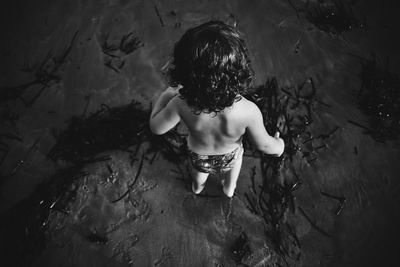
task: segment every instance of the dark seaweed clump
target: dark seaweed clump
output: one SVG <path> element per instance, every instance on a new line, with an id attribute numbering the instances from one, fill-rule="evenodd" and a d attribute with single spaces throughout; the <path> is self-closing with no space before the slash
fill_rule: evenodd
<path id="1" fill-rule="evenodd" d="M 68 127 L 60 134 L 55 134 L 57 141 L 56 145 L 52 148 L 48 155 L 50 159 L 55 160 L 60 159 L 77 164 L 86 161 L 100 153 L 108 150 L 119 149 L 123 150 L 134 144 L 142 142 L 146 136 L 150 136 L 148 121 L 150 115 L 149 111 L 144 110 L 138 102 L 132 101 L 130 104 L 120 107 L 111 108 L 103 104 L 99 110 L 91 114 L 87 117 L 81 116 L 75 116 L 70 119 L 68 123 Z"/>
<path id="2" fill-rule="evenodd" d="M 295 155 L 298 155 L 309 163 L 311 163 L 317 160 L 316 156 L 319 150 L 326 147 L 324 141 L 333 135 L 339 128 L 335 127 L 326 133 L 320 134 L 316 134 L 310 129 L 314 120 L 313 109 L 317 104 L 329 107 L 329 105 L 316 98 L 316 88 L 312 78 L 307 78 L 305 82 L 297 86 L 292 86 L 280 88 L 276 78 L 272 78 L 267 80 L 265 84 L 257 88 L 251 92 L 246 97 L 256 103 L 262 112 L 266 129 L 272 135 L 278 130 L 285 142 L 285 150 L 283 158 L 289 158 L 291 161 Z"/>
<path id="3" fill-rule="evenodd" d="M 144 109 L 141 104 L 133 100 L 129 105 L 110 108 L 106 104 L 102 104 L 100 109 L 86 117 L 84 116 L 74 116 L 68 122 L 68 127 L 59 134 L 54 133 L 57 142 L 49 152 L 48 157 L 53 160 L 63 160 L 70 163 L 77 164 L 81 164 L 96 160 L 96 156 L 103 152 L 111 150 L 121 150 L 131 153 L 134 159 L 140 144 L 147 141 L 151 143 L 147 152 L 154 153 L 154 158 L 158 152 L 162 152 L 166 158 L 175 163 L 180 163 L 185 155 L 186 147 L 185 137 L 174 129 L 161 136 L 152 135 L 149 126 L 150 110 Z M 131 151 L 130 147 L 137 145 L 135 151 Z"/>
<path id="4" fill-rule="evenodd" d="M 288 1 L 296 11 L 298 15 L 302 13 L 308 21 L 314 25 L 319 29 L 324 32 L 329 33 L 335 36 L 340 35 L 345 32 L 358 28 L 365 28 L 366 24 L 365 19 L 361 20 L 354 14 L 353 7 L 355 1 L 340 0 L 309 2 L 303 7 L 298 7 L 294 6 L 290 0 Z"/>
<path id="5" fill-rule="evenodd" d="M 270 134 L 280 131 L 286 147 L 283 157 L 277 158 L 255 152 L 247 155 L 261 158 L 261 183 L 256 181 L 256 167 L 252 168 L 250 192 L 245 195 L 250 210 L 263 219 L 266 235 L 271 238 L 276 250 L 286 264 L 290 267 L 301 259 L 300 243 L 293 225 L 286 220 L 285 214 L 289 211 L 293 213 L 299 208 L 313 227 L 324 235 L 329 236 L 323 229 L 314 224 L 301 207 L 296 207 L 294 192 L 300 188 L 302 181 L 296 170 L 299 170 L 298 162 L 304 161 L 310 164 L 316 161 L 319 150 L 326 147 L 325 142 L 338 130 L 338 126 L 323 134 L 315 134 L 312 127 L 313 119 L 313 112 L 315 105 L 319 103 L 328 106 L 316 98 L 316 89 L 313 81 L 310 77 L 302 85 L 283 88 L 279 87 L 276 78 L 270 78 L 264 85 L 259 87 L 246 97 L 255 102 L 263 113 L 265 126 Z M 284 165 L 286 171 L 284 176 L 282 170 Z M 247 142 L 248 148 L 252 149 Z"/>
<path id="6" fill-rule="evenodd" d="M 362 127 L 366 130 L 365 132 L 373 137 L 377 141 L 382 142 L 395 139 L 399 136 L 400 132 L 400 79 L 398 75 L 389 71 L 388 68 L 379 68 L 375 59 L 363 59 L 360 75 L 361 83 L 361 87 L 357 95 L 358 102 L 360 109 L 369 117 L 369 127 Z"/>

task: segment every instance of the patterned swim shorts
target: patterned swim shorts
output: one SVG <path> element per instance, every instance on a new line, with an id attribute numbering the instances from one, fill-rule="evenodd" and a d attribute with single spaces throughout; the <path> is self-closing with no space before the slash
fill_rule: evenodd
<path id="1" fill-rule="evenodd" d="M 189 158 L 193 167 L 197 170 L 201 172 L 214 174 L 217 173 L 223 173 L 228 171 L 232 169 L 234 165 L 236 159 L 243 155 L 243 146 L 241 143 L 236 149 L 231 152 L 225 154 L 219 155 L 206 155 L 198 154 L 194 152 L 189 150 Z"/>

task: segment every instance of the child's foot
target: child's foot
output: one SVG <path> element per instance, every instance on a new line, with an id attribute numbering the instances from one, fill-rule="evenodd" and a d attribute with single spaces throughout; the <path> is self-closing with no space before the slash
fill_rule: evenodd
<path id="1" fill-rule="evenodd" d="M 194 194 L 197 194 L 201 193 L 205 186 L 206 185 L 202 185 L 198 186 L 197 190 L 194 182 L 192 182 L 192 190 Z"/>
<path id="2" fill-rule="evenodd" d="M 222 179 L 221 181 L 222 189 L 224 193 L 227 197 L 232 198 L 234 194 L 235 188 L 231 189 L 227 189 L 225 185 L 225 179 Z"/>

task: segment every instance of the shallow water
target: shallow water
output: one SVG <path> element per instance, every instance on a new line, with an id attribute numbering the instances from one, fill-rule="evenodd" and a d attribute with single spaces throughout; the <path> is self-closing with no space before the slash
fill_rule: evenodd
<path id="1" fill-rule="evenodd" d="M 6 223 L 9 215 L 24 209 L 17 205 L 33 193 L 36 185 L 51 177 L 63 164 L 45 157 L 57 141 L 52 134 L 53 128 L 60 132 L 67 127 L 66 120 L 72 116 L 98 111 L 102 103 L 114 108 L 127 104 L 134 98 L 147 108 L 153 95 L 165 88 L 165 78 L 162 73 L 174 44 L 187 29 L 211 19 L 219 19 L 236 25 L 246 40 L 255 73 L 255 84 L 260 85 L 269 77 L 276 76 L 281 85 L 295 85 L 312 76 L 317 89 L 317 98 L 330 106 L 318 105 L 315 110 L 314 130 L 323 133 L 339 125 L 339 129 L 327 142 L 327 148 L 318 154 L 318 160 L 312 164 L 302 163 L 297 166 L 304 184 L 295 194 L 297 207 L 301 207 L 317 224 L 333 237 L 328 238 L 316 230 L 298 210 L 288 218 L 296 227 L 296 233 L 300 240 L 302 256 L 298 266 L 394 266 L 396 241 L 400 235 L 397 225 L 400 221 L 399 206 L 399 140 L 378 143 L 347 120 L 367 125 L 368 120 L 358 108 L 354 91 L 359 89 L 361 82 L 358 76 L 361 64 L 355 55 L 367 58 L 374 52 L 383 65 L 388 58 L 388 67 L 395 72 L 399 65 L 399 40 L 394 37 L 397 12 L 392 2 L 363 1 L 356 4 L 355 14 L 366 17 L 368 28 L 352 30 L 337 38 L 319 30 L 304 18 L 299 19 L 288 1 L 66 1 L 58 0 L 38 3 L 17 1 L 6 3 L 2 9 L 1 26 L 6 38 L 2 41 L 0 85 L 10 87 L 28 83 L 35 79 L 34 75 L 20 69 L 38 66 L 49 51 L 58 59 L 78 31 L 64 62 L 56 72 L 60 81 L 53 81 L 29 107 L 18 98 L 1 104 L 2 115 L 8 112 L 19 115 L 14 125 L 2 118 L 2 132 L 16 133 L 23 141 L 6 140 L 10 148 L 1 167 L 1 203 L 2 221 Z M 252 158 L 245 158 L 235 200 L 231 210 L 222 197 L 193 197 L 186 180 L 178 179 L 173 164 L 159 157 L 151 165 L 146 161 L 133 195 L 113 205 L 112 201 L 121 194 L 132 177 L 136 175 L 138 164 L 130 165 L 126 153 L 112 150 L 110 163 L 118 173 L 116 182 L 103 182 L 108 176 L 107 163 L 96 163 L 86 166 L 89 175 L 77 182 L 78 190 L 75 199 L 69 206 L 70 216 L 54 211 L 46 236 L 48 240 L 46 247 L 37 251 L 29 260 L 38 266 L 232 266 L 236 264 L 230 249 L 243 231 L 248 235 L 253 257 L 241 259 L 250 266 L 275 266 L 278 258 L 269 239 L 264 235 L 260 219 L 248 210 L 243 196 L 248 190 L 251 168 L 259 163 Z M 118 45 L 121 38 L 131 32 L 140 42 L 136 50 L 126 54 L 120 50 L 104 53 L 104 41 L 108 35 L 109 44 Z M 2 239 L 2 246 L 7 246 L 15 261 L 31 253 L 14 247 L 20 235 L 15 235 L 15 240 Z M 335 215 L 337 201 L 321 195 L 320 191 L 346 197 L 347 201 L 340 215 Z M 217 179 L 207 184 L 206 192 L 213 196 L 221 194 Z M 24 100 L 33 99 L 40 86 L 34 85 L 25 90 Z M 7 233 L 8 226 L 3 226 L 1 234 Z M 306 1 L 291 1 L 300 6 Z M 48 68 L 52 68 L 54 61 L 48 61 Z"/>

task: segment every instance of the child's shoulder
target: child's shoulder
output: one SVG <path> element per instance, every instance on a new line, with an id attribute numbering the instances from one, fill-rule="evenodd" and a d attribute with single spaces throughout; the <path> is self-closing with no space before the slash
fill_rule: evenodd
<path id="1" fill-rule="evenodd" d="M 237 102 L 238 106 L 238 109 L 245 114 L 253 114 L 259 110 L 259 109 L 255 103 L 249 100 L 243 96 L 242 95 L 240 101 Z"/>

